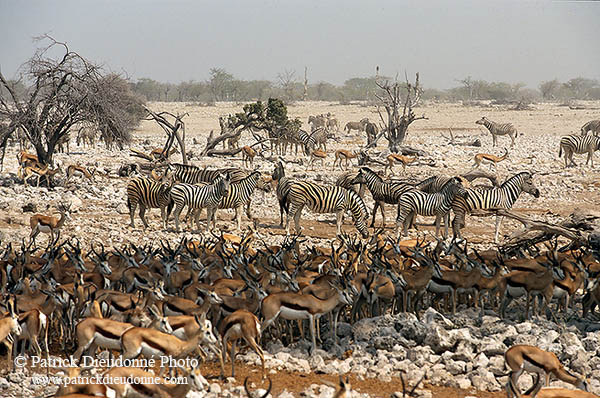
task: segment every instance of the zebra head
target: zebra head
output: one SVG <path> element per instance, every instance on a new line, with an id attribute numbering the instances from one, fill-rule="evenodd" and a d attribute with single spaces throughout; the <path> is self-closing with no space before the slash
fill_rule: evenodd
<path id="1" fill-rule="evenodd" d="M 533 181 L 533 174 L 528 172 L 524 172 L 526 173 L 523 173 L 522 188 L 523 191 L 528 193 L 535 197 L 535 198 L 539 198 L 540 194 L 539 190 L 535 185 Z"/>
<path id="2" fill-rule="evenodd" d="M 475 124 L 481 125 L 485 125 L 485 122 L 488 121 L 484 115 L 483 117 L 475 122 Z"/>

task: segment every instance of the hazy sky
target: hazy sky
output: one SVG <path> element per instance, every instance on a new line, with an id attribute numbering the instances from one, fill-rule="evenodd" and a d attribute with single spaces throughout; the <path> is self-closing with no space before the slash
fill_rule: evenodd
<path id="1" fill-rule="evenodd" d="M 382 74 L 390 76 L 407 71 L 410 77 L 420 70 L 422 83 L 427 87 L 447 88 L 458 85 L 455 80 L 468 76 L 491 81 L 523 82 L 536 88 L 540 81 L 557 78 L 563 81 L 578 76 L 600 79 L 600 2 L 566 1 L 547 2 L 499 1 L 356 1 L 265 1 L 259 0 L 233 1 L 133 0 L 97 1 L 0 0 L 0 67 L 6 76 L 13 77 L 18 66 L 31 56 L 36 46 L 31 38 L 46 33 L 68 43 L 71 49 L 116 71 L 125 71 L 132 78 L 148 77 L 160 81 L 206 80 L 210 67 L 223 67 L 237 78 L 276 80 L 277 74 L 285 70 L 295 70 L 299 79 L 308 65 L 310 82 L 326 81 L 341 85 L 347 78 L 373 76 L 376 65 L 380 65 Z"/>

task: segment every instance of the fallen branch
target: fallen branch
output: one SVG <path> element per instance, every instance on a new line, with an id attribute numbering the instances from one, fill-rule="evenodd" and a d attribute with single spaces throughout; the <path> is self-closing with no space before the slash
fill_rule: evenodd
<path id="1" fill-rule="evenodd" d="M 586 239 L 581 235 L 580 231 L 568 229 L 561 226 L 552 224 L 542 221 L 536 221 L 514 212 L 504 209 L 488 210 L 489 215 L 495 215 L 514 219 L 522 223 L 524 227 L 523 229 L 512 234 L 510 238 L 513 242 L 527 233 L 533 231 L 539 231 L 550 237 L 557 235 L 562 236 L 580 245 L 584 245 L 586 243 Z"/>

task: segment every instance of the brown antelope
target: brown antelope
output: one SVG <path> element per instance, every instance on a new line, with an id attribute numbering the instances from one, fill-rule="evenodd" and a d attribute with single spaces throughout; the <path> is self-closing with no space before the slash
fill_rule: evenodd
<path id="1" fill-rule="evenodd" d="M 30 347 L 33 349 L 36 355 L 41 356 L 42 352 L 38 339 L 42 337 L 46 354 L 48 354 L 48 330 L 47 317 L 43 312 L 38 309 L 32 309 L 32 310 L 19 314 L 19 323 L 22 331 L 20 335 L 14 340 L 17 346 L 19 341 L 26 340 L 30 343 Z M 23 343 L 21 351 L 21 355 L 24 355 L 25 344 Z"/>
<path id="2" fill-rule="evenodd" d="M 59 231 L 66 221 L 70 218 L 69 214 L 70 208 L 70 204 L 68 207 L 61 203 L 58 207 L 60 214 L 60 218 L 52 216 L 47 216 L 40 214 L 36 214 L 30 217 L 30 226 L 32 230 L 30 234 L 30 241 L 34 241 L 37 235 L 41 232 L 46 234 L 50 234 L 52 243 L 54 240 L 54 233 Z"/>
<path id="3" fill-rule="evenodd" d="M 316 159 L 320 159 L 321 163 L 321 167 L 322 165 L 323 167 L 324 163 L 325 158 L 326 160 L 327 154 L 325 151 L 316 149 L 311 152 L 310 157 L 309 165 L 314 169 L 314 163 Z"/>
<path id="4" fill-rule="evenodd" d="M 185 397 L 192 388 L 198 391 L 203 391 L 208 384 L 206 380 L 201 374 L 199 369 L 195 368 L 186 370 L 186 375 L 187 381 L 176 384 L 166 383 L 166 381 L 152 373 L 148 372 L 136 367 L 114 367 L 106 372 L 102 377 L 109 381 L 106 386 L 114 391 L 116 398 L 178 398 Z M 140 381 L 137 383 L 132 383 L 127 381 Z"/>
<path id="5" fill-rule="evenodd" d="M 154 148 L 150 153 L 150 157 L 156 160 L 160 160 L 165 159 L 163 160 L 168 160 L 172 154 L 177 153 L 178 153 L 178 149 L 174 148 L 167 152 L 163 155 L 163 149 L 159 148 Z"/>
<path id="6" fill-rule="evenodd" d="M 174 336 L 154 329 L 138 327 L 134 327 L 125 331 L 120 337 L 122 356 L 127 359 L 132 359 L 142 355 L 147 358 L 164 357 L 170 357 L 174 359 L 179 359 L 184 357 L 193 352 L 198 350 L 199 341 L 204 339 L 205 332 L 204 328 L 198 328 L 196 334 L 186 341 L 181 340 Z M 200 325 L 204 325 L 205 316 L 194 315 L 196 322 Z M 159 374 L 161 376 L 166 368 L 162 366 Z"/>
<path id="7" fill-rule="evenodd" d="M 38 157 L 25 151 L 20 151 L 17 155 L 18 165 L 19 163 L 20 168 L 24 168 L 26 166 L 34 165 L 39 163 Z"/>
<path id="8" fill-rule="evenodd" d="M 335 169 L 335 165 L 339 160 L 339 166 L 341 170 L 342 168 L 342 160 L 346 161 L 345 162 L 344 164 L 347 169 L 349 161 L 351 165 L 352 164 L 351 159 L 353 159 L 358 157 L 358 153 L 345 150 L 337 150 L 335 153 L 335 158 L 332 169 Z"/>
<path id="9" fill-rule="evenodd" d="M 416 156 L 415 156 L 411 158 L 407 156 L 400 155 L 391 153 L 393 154 L 389 154 L 386 158 L 387 162 L 387 164 L 384 169 L 384 175 L 388 174 L 387 173 L 388 168 L 390 169 L 391 173 L 391 175 L 394 175 L 393 169 L 394 163 L 398 162 L 402 163 L 403 167 L 403 171 L 405 172 L 406 168 L 407 165 L 414 162 L 417 158 Z"/>
<path id="10" fill-rule="evenodd" d="M 66 182 L 68 182 L 71 177 L 75 176 L 81 178 L 86 177 L 90 182 L 94 183 L 94 175 L 96 170 L 92 167 L 87 168 L 79 165 L 69 165 L 67 168 L 67 177 Z"/>
<path id="11" fill-rule="evenodd" d="M 509 380 L 506 386 L 508 398 L 516 397 L 520 398 L 521 394 L 517 386 L 517 382 L 523 371 L 527 371 L 537 373 L 540 378 L 541 385 L 549 385 L 551 375 L 564 382 L 571 384 L 581 390 L 588 391 L 588 386 L 585 380 L 567 371 L 560 362 L 555 354 L 540 349 L 534 346 L 526 345 L 515 345 L 507 350 L 504 355 L 506 364 L 510 369 Z"/>
<path id="12" fill-rule="evenodd" d="M 60 384 L 59 387 L 54 396 L 63 398 L 68 397 L 76 398 L 83 397 L 106 397 L 108 393 L 106 385 L 91 383 L 80 384 L 72 382 L 78 377 L 79 377 L 83 369 L 80 367 L 70 366 L 61 369 L 65 374 L 64 378 L 73 384 Z"/>
<path id="13" fill-rule="evenodd" d="M 241 149 L 243 162 L 245 167 L 249 167 L 248 166 L 252 167 L 254 159 L 257 154 L 256 150 L 249 146 L 243 146 Z"/>
<path id="14" fill-rule="evenodd" d="M 85 351 L 88 354 L 93 355 L 97 348 L 112 350 L 117 350 L 121 349 L 120 338 L 127 330 L 134 328 L 132 324 L 123 322 L 119 322 L 111 319 L 89 317 L 79 322 L 76 327 L 76 331 L 78 348 L 73 356 L 76 360 L 80 360 Z"/>
<path id="15" fill-rule="evenodd" d="M 16 313 L 14 308 L 15 304 L 14 300 L 11 298 L 8 304 L 9 314 L 5 317 L 0 320 L 0 344 L 3 343 L 7 348 L 8 358 L 8 362 L 12 364 L 14 370 L 14 364 L 12 361 L 12 356 L 14 336 L 18 336 L 22 333 L 22 329 L 19 323 L 18 316 Z"/>
<path id="16" fill-rule="evenodd" d="M 265 378 L 265 369 L 264 354 L 262 349 L 259 344 L 261 336 L 261 326 L 257 317 L 252 313 L 246 310 L 237 310 L 224 318 L 220 326 L 220 332 L 222 340 L 222 347 L 221 376 L 224 377 L 224 363 L 226 362 L 227 350 L 227 342 L 231 339 L 231 348 L 230 357 L 232 365 L 232 377 L 235 377 L 235 350 L 237 340 L 244 339 L 250 348 L 254 350 L 261 359 L 262 371 L 262 377 Z"/>
<path id="17" fill-rule="evenodd" d="M 261 309 L 264 319 L 262 326 L 263 330 L 270 325 L 280 316 L 285 319 L 292 320 L 308 319 L 310 325 L 313 353 L 316 349 L 316 341 L 315 320 L 321 316 L 332 311 L 341 304 L 352 305 L 353 301 L 351 296 L 349 286 L 341 289 L 337 286 L 331 285 L 337 293 L 324 300 L 318 298 L 312 295 L 306 295 L 299 293 L 284 292 L 271 294 L 264 299 L 262 303 Z"/>
<path id="18" fill-rule="evenodd" d="M 37 162 L 35 165 L 26 166 L 21 170 L 21 175 L 23 179 L 24 185 L 28 185 L 27 182 L 31 177 L 36 176 L 37 178 L 37 182 L 36 186 L 39 187 L 40 181 L 42 177 L 46 179 L 46 183 L 49 188 L 50 186 L 50 179 L 55 175 L 60 172 L 60 165 L 55 169 L 50 169 L 48 165 L 43 166 Z"/>
<path id="19" fill-rule="evenodd" d="M 505 148 L 505 154 L 499 157 L 491 154 L 483 153 L 479 153 L 475 155 L 474 159 L 475 165 L 474 163 L 474 168 L 478 168 L 484 162 L 488 162 L 491 167 L 492 163 L 497 171 L 497 163 L 502 161 L 508 158 L 508 149 Z"/>

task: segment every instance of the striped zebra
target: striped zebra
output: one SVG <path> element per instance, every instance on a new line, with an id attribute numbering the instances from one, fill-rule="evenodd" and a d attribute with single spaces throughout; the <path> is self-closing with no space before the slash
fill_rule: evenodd
<path id="1" fill-rule="evenodd" d="M 396 235 L 398 239 L 400 235 L 400 227 L 404 228 L 402 234 L 404 237 L 408 231 L 409 224 L 412 224 L 416 215 L 429 216 L 436 216 L 435 224 L 436 228 L 436 237 L 439 236 L 440 223 L 443 217 L 445 222 L 445 229 L 444 238 L 448 235 L 449 213 L 453 202 L 455 198 L 464 196 L 466 192 L 462 184 L 462 180 L 457 177 L 453 177 L 448 181 L 438 193 L 427 193 L 420 191 L 411 191 L 402 195 L 398 203 L 398 210 L 396 222 Z"/>
<path id="2" fill-rule="evenodd" d="M 600 134 L 600 120 L 593 120 L 584 124 L 581 128 L 581 135 L 587 135 L 587 134 L 590 130 L 594 136 L 599 136 Z"/>
<path id="3" fill-rule="evenodd" d="M 253 193 L 259 184 L 261 177 L 260 171 L 253 171 L 244 179 L 238 182 L 230 184 L 228 192 L 221 201 L 218 207 L 220 209 L 235 209 L 235 218 L 237 221 L 237 229 L 241 231 L 241 219 L 242 207 L 249 204 Z M 249 205 L 246 209 L 246 215 L 251 221 L 252 217 L 250 212 L 250 208 Z"/>
<path id="4" fill-rule="evenodd" d="M 303 130 L 299 130 L 298 133 L 298 138 L 304 149 L 304 152 L 306 156 L 310 156 L 311 153 L 316 149 L 317 145 L 317 144 L 313 135 L 308 133 L 307 132 Z"/>
<path id="5" fill-rule="evenodd" d="M 197 184 L 202 182 L 207 183 L 213 183 L 220 174 L 229 174 L 232 183 L 238 182 L 247 177 L 248 176 L 248 172 L 238 168 L 210 169 L 197 167 L 197 166 L 176 163 L 168 165 L 166 170 L 172 170 L 174 181 L 178 183 Z"/>
<path id="6" fill-rule="evenodd" d="M 564 149 L 565 157 L 565 169 L 571 165 L 576 166 L 575 162 L 573 160 L 573 153 L 577 154 L 588 153 L 586 165 L 591 162 L 591 167 L 593 167 L 593 153 L 600 148 L 600 138 L 593 135 L 586 135 L 584 136 L 576 135 L 561 136 L 559 154 L 559 158 L 561 157 Z"/>
<path id="7" fill-rule="evenodd" d="M 317 149 L 321 149 L 325 151 L 327 150 L 327 139 L 328 139 L 330 135 L 328 129 L 324 127 L 320 127 L 312 131 L 310 135 L 311 139 L 313 139 L 317 148 Z"/>
<path id="8" fill-rule="evenodd" d="M 139 203 L 139 215 L 143 223 L 145 229 L 149 226 L 145 217 L 145 212 L 147 208 L 160 208 L 163 227 L 166 229 L 168 214 L 171 210 L 170 195 L 173 184 L 173 175 L 167 171 L 163 176 L 160 181 L 148 178 L 138 177 L 131 180 L 127 186 L 127 205 L 129 210 L 131 223 L 130 226 L 134 229 L 134 213 Z"/>
<path id="9" fill-rule="evenodd" d="M 196 209 L 207 208 L 207 213 L 206 232 L 210 227 L 211 220 L 213 224 L 213 228 L 216 228 L 216 219 L 215 215 L 217 208 L 230 189 L 230 178 L 228 174 L 218 176 L 212 184 L 203 186 L 199 186 L 183 183 L 176 184 L 171 190 L 171 197 L 175 206 L 174 218 L 175 216 L 176 231 L 179 232 L 179 219 L 182 209 L 187 205 L 193 213 L 197 228 L 199 231 L 199 219 L 200 211 L 193 211 Z"/>
<path id="10" fill-rule="evenodd" d="M 227 195 L 223 198 L 218 207 L 218 209 L 235 209 L 235 214 L 233 220 L 237 220 L 237 229 L 241 231 L 241 219 L 242 207 L 246 205 L 246 214 L 248 219 L 252 220 L 252 216 L 249 205 L 251 201 L 252 194 L 257 187 L 264 190 L 268 186 L 261 178 L 262 176 L 260 171 L 254 171 L 242 180 L 235 183 L 231 183 Z M 199 217 L 202 209 L 194 209 L 194 215 L 195 217 L 197 212 Z M 190 215 L 192 209 L 190 208 L 186 216 L 186 220 Z M 204 183 L 199 183 L 202 185 L 208 185 Z"/>
<path id="11" fill-rule="evenodd" d="M 364 193 L 366 186 L 364 183 L 354 183 L 354 179 L 358 176 L 358 172 L 354 171 L 346 171 L 339 176 L 334 184 L 337 186 L 352 190 L 358 193 L 360 197 L 364 200 Z M 359 185 L 359 190 L 356 189 L 356 185 Z"/>
<path id="12" fill-rule="evenodd" d="M 286 231 L 289 235 L 289 231 L 290 217 L 294 218 L 296 232 L 299 234 L 301 232 L 299 223 L 302 209 L 306 206 L 314 212 L 321 213 L 336 213 L 337 234 L 341 235 L 341 230 L 342 218 L 345 212 L 349 210 L 352 214 L 353 221 L 357 229 L 364 238 L 368 237 L 368 231 L 364 220 L 368 217 L 368 211 L 363 201 L 356 192 L 341 187 L 333 186 L 326 187 L 309 182 L 304 181 L 292 183 L 287 196 L 290 206 L 286 221 Z"/>
<path id="13" fill-rule="evenodd" d="M 280 226 L 283 227 L 283 217 L 284 211 L 287 215 L 289 211 L 289 204 L 287 200 L 291 185 L 297 181 L 292 179 L 285 176 L 285 172 L 284 167 L 281 161 L 279 161 L 276 166 L 272 174 L 272 179 L 277 182 L 276 195 L 279 203 L 280 213 Z"/>
<path id="14" fill-rule="evenodd" d="M 497 136 L 509 135 L 511 139 L 511 143 L 510 148 L 513 148 L 515 140 L 517 135 L 517 131 L 514 126 L 510 123 L 497 123 L 487 119 L 486 117 L 482 117 L 482 118 L 474 123 L 485 126 L 490 132 L 492 136 L 493 140 L 493 146 L 495 147 L 497 143 Z"/>
<path id="15" fill-rule="evenodd" d="M 370 192 L 375 203 L 372 212 L 373 215 L 370 227 L 374 227 L 377 209 L 381 207 L 382 221 L 382 227 L 385 227 L 385 218 L 384 203 L 397 204 L 402 194 L 414 189 L 415 189 L 414 185 L 403 182 L 384 182 L 383 180 L 377 173 L 366 167 L 361 167 L 356 178 L 352 182 L 357 183 L 365 184 Z"/>
<path id="16" fill-rule="evenodd" d="M 498 188 L 487 189 L 475 188 L 467 189 L 466 194 L 461 197 L 457 197 L 452 205 L 452 209 L 455 215 L 452 225 L 454 238 L 461 239 L 460 229 L 464 227 L 466 214 L 470 213 L 476 210 L 511 209 L 521 193 L 526 192 L 538 198 L 541 194 L 534 184 L 532 172 L 521 172 L 509 178 Z M 499 229 L 502 220 L 502 216 L 497 216 L 494 242 L 498 242 Z"/>

